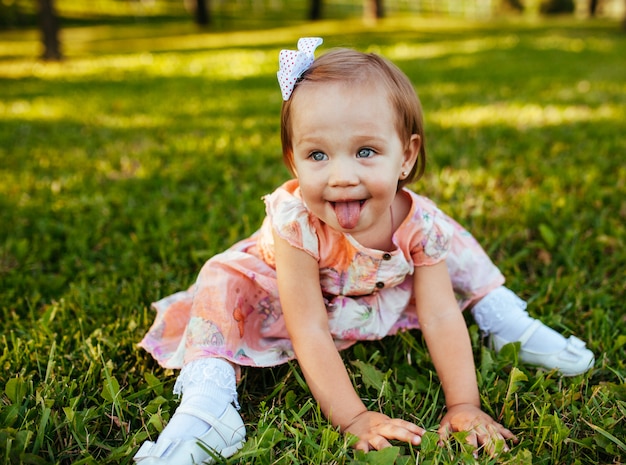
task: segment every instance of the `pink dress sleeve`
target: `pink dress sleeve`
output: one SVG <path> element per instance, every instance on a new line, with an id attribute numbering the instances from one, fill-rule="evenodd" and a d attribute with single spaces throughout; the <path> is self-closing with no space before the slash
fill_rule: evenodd
<path id="1" fill-rule="evenodd" d="M 399 235 L 406 243 L 404 248 L 400 243 L 401 250 L 408 250 L 410 255 L 407 259 L 412 267 L 433 265 L 445 260 L 451 248 L 454 234 L 454 228 L 445 215 L 436 206 L 433 202 L 426 198 L 411 192 L 413 203 L 413 209 L 401 227 L 404 234 Z"/>
<path id="2" fill-rule="evenodd" d="M 289 182 L 272 193 L 264 197 L 266 208 L 267 217 L 266 221 L 279 236 L 284 239 L 291 245 L 306 252 L 314 258 L 319 261 L 320 257 L 319 252 L 319 241 L 315 226 L 316 221 L 312 216 L 302 200 L 291 187 L 295 186 Z"/>
<path id="3" fill-rule="evenodd" d="M 396 235 L 398 243 L 412 267 L 436 264 L 445 259 L 452 284 L 460 307 L 464 309 L 489 292 L 504 283 L 504 277 L 472 235 L 451 218 L 441 211 L 431 200 L 407 190 L 411 195 L 413 203 L 412 210 Z"/>

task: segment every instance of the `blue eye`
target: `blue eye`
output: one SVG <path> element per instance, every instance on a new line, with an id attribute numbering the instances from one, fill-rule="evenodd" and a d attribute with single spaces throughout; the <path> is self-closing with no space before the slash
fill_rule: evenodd
<path id="1" fill-rule="evenodd" d="M 312 152 L 309 157 L 314 161 L 324 161 L 328 159 L 327 155 L 325 153 L 321 152 Z"/>
<path id="2" fill-rule="evenodd" d="M 373 149 L 369 148 L 361 148 L 357 153 L 357 158 L 368 158 L 374 155 L 375 153 Z"/>

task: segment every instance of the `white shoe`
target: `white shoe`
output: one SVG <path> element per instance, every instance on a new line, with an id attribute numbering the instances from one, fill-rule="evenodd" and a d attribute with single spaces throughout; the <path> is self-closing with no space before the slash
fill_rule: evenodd
<path id="1" fill-rule="evenodd" d="M 571 336 L 567 339 L 565 348 L 560 351 L 553 353 L 540 353 L 529 350 L 525 346 L 526 343 L 532 336 L 543 324 L 539 320 L 535 320 L 516 341 L 512 341 L 506 340 L 494 334 L 490 334 L 490 343 L 493 349 L 498 353 L 504 345 L 514 342 L 520 342 L 521 346 L 518 356 L 523 362 L 543 367 L 550 370 L 556 369 L 564 376 L 575 376 L 584 373 L 593 367 L 595 360 L 593 353 L 588 349 L 586 349 L 586 344 L 575 336 Z"/>
<path id="2" fill-rule="evenodd" d="M 218 418 L 206 413 L 187 408 L 182 405 L 178 407 L 177 412 L 197 417 L 212 427 L 203 435 L 195 439 L 175 440 L 176 441 L 162 440 L 158 443 L 145 441 L 134 456 L 134 461 L 142 465 L 186 465 L 208 463 L 214 463 L 213 457 L 220 455 L 225 458 L 235 454 L 243 445 L 245 441 L 245 427 L 240 415 L 234 407 L 229 404 L 225 412 Z"/>

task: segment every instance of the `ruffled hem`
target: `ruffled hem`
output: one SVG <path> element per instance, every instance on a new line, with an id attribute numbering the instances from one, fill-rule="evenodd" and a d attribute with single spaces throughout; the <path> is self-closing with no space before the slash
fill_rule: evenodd
<path id="1" fill-rule="evenodd" d="M 178 395 L 182 395 L 186 389 L 193 387 L 195 393 L 210 394 L 212 389 L 218 388 L 224 392 L 229 392 L 231 396 L 231 401 L 239 410 L 239 405 L 237 400 L 236 381 L 235 369 L 227 362 L 221 359 L 207 358 L 192 361 L 183 367 L 175 383 L 173 390 L 174 394 Z"/>

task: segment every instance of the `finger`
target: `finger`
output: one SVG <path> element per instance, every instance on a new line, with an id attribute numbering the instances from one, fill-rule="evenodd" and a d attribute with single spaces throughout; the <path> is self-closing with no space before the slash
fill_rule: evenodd
<path id="1" fill-rule="evenodd" d="M 369 443 L 374 449 L 379 450 L 380 450 L 387 447 L 391 447 L 391 445 L 385 437 L 378 435 L 370 439 Z"/>
<path id="2" fill-rule="evenodd" d="M 498 424 L 498 429 L 499 433 L 504 437 L 502 438 L 509 440 L 509 439 L 516 443 L 519 441 L 516 435 L 506 428 L 501 425 Z"/>
<path id="3" fill-rule="evenodd" d="M 497 440 L 492 438 L 482 443 L 485 450 L 490 457 L 496 457 L 499 453 L 503 452 L 507 452 L 510 450 L 506 444 L 503 439 Z"/>
<path id="4" fill-rule="evenodd" d="M 506 429 L 497 424 L 488 424 L 490 425 L 478 427 L 482 433 L 478 436 L 479 443 L 483 444 L 485 449 L 490 456 L 494 457 L 501 452 L 508 452 L 509 450 L 506 440 L 501 431 Z"/>
<path id="5" fill-rule="evenodd" d="M 479 440 L 478 434 L 474 431 L 470 431 L 467 436 L 466 438 L 466 442 L 471 445 L 475 448 L 478 448 Z"/>
<path id="6" fill-rule="evenodd" d="M 485 424 L 480 424 L 475 426 L 472 430 L 475 432 L 478 444 L 487 445 L 492 442 L 499 439 L 502 440 L 504 439 L 499 433 L 497 429 L 494 425 L 490 424 L 484 425 Z"/>
<path id="7" fill-rule="evenodd" d="M 466 438 L 466 442 L 472 446 L 474 450 L 472 452 L 472 456 L 473 454 L 474 458 L 478 458 L 478 442 L 479 442 L 477 433 L 473 430 L 469 430 L 467 435 Z"/>
<path id="8" fill-rule="evenodd" d="M 421 437 L 425 432 L 423 429 L 409 422 L 399 419 L 395 419 L 379 426 L 376 430 L 377 433 L 387 439 L 391 439 L 403 441 L 415 445 L 419 445 L 421 442 Z"/>
<path id="9" fill-rule="evenodd" d="M 509 445 L 507 444 L 507 440 L 511 440 L 516 445 L 519 441 L 518 437 L 508 429 L 499 424 L 496 424 L 496 428 L 498 433 L 498 439 L 501 438 L 504 443 L 502 449 L 505 453 L 510 451 Z"/>
<path id="10" fill-rule="evenodd" d="M 353 445 L 354 449 L 363 451 L 367 453 L 370 449 L 370 447 L 368 441 L 366 440 L 359 439 L 359 440 L 354 446 Z"/>
<path id="11" fill-rule="evenodd" d="M 438 444 L 439 446 L 443 446 L 446 441 L 448 440 L 451 433 L 452 432 L 450 423 L 445 422 L 441 424 L 438 430 L 439 440 Z"/>
<path id="12" fill-rule="evenodd" d="M 401 419 L 391 419 L 391 423 L 397 426 L 401 427 L 414 434 L 421 436 L 425 434 L 426 430 L 419 426 L 411 422 Z"/>

